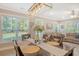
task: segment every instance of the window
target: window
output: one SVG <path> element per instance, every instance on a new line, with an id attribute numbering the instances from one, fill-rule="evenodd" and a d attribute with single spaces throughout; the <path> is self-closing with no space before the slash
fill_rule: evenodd
<path id="1" fill-rule="evenodd" d="M 2 22 L 3 20 L 2 24 L 3 36 L 2 38 L 5 40 L 5 39 L 9 40 L 10 36 L 9 34 L 11 31 L 11 24 L 10 19 L 12 18 L 5 16 L 4 15 Z"/>
<path id="2" fill-rule="evenodd" d="M 78 27 L 79 21 L 77 20 L 73 20 L 71 21 L 72 20 L 64 22 L 63 21 L 64 26 L 64 30 L 65 32 L 76 33 L 74 32 L 79 33 L 79 27 L 78 29 L 79 25 Z"/>
<path id="3" fill-rule="evenodd" d="M 20 39 L 21 37 L 21 35 L 28 32 L 29 28 L 29 23 L 28 18 L 21 18 L 18 23 L 19 25 L 18 29 L 19 27 L 19 34 L 18 35 Z"/>
<path id="4" fill-rule="evenodd" d="M 11 16 L 3 16 L 2 23 L 2 33 L 3 31 L 2 37 L 3 41 L 9 41 L 18 39 L 22 39 L 21 38 L 22 33 L 27 32 L 29 28 L 29 23 L 28 18 L 22 18 Z"/>

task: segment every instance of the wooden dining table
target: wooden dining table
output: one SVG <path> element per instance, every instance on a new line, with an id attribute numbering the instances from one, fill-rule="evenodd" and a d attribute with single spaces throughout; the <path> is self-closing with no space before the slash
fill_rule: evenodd
<path id="1" fill-rule="evenodd" d="M 19 47 L 23 46 L 22 47 L 25 46 L 33 44 L 32 43 L 32 42 L 25 40 L 23 41 L 17 41 L 18 46 L 21 46 Z"/>
<path id="2" fill-rule="evenodd" d="M 26 56 L 34 56 L 38 55 L 38 54 L 40 51 L 40 47 L 33 45 L 30 45 L 26 46 L 22 46 L 24 47 L 20 46 L 20 48 L 21 50 L 25 57 Z"/>
<path id="3" fill-rule="evenodd" d="M 44 42 L 43 42 L 39 44 L 35 44 L 38 46 L 42 49 L 46 51 L 52 56 L 66 56 L 70 54 L 71 52 L 72 54 L 73 48 L 69 50 L 62 49 L 54 46 L 52 46 Z M 34 43 L 34 40 L 33 39 L 29 39 L 31 40 L 27 40 Z"/>
<path id="4" fill-rule="evenodd" d="M 27 40 L 19 41 L 17 41 L 17 43 L 18 45 L 22 54 L 25 56 L 30 56 L 37 55 L 37 54 L 40 50 L 41 49 L 32 42 L 28 40 L 30 39 Z"/>
<path id="5" fill-rule="evenodd" d="M 67 54 L 69 52 L 63 49 L 57 48 L 59 47 L 52 46 L 48 44 L 44 43 L 42 43 L 37 46 L 39 46 L 44 50 L 50 53 L 51 56 L 63 56 Z"/>
<path id="6" fill-rule="evenodd" d="M 72 49 L 68 50 L 67 50 L 53 46 L 51 46 L 51 45 L 44 42 L 42 42 L 39 44 L 34 43 L 34 41 L 33 39 L 30 39 L 28 40 L 27 39 L 25 43 L 21 43 L 23 44 L 18 46 L 20 47 L 22 53 L 23 53 L 24 56 L 35 56 L 39 55 L 39 53 L 41 52 L 41 48 L 43 50 L 41 54 L 40 55 L 42 54 L 46 55 L 44 54 L 46 51 L 49 55 L 50 56 L 66 56 L 70 54 L 71 52 L 72 54 Z M 34 44 L 29 45 L 29 43 L 33 43 Z M 27 43 L 28 42 L 28 45 Z M 45 52 L 44 52 L 44 51 L 45 51 Z"/>

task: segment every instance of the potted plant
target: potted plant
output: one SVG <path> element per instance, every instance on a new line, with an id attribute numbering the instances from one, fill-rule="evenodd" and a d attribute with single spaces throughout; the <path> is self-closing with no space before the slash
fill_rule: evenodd
<path id="1" fill-rule="evenodd" d="M 44 30 L 44 27 L 40 25 L 36 25 L 34 29 L 34 30 L 36 34 L 36 38 L 35 39 L 37 43 L 42 37 L 41 38 L 41 34 Z"/>

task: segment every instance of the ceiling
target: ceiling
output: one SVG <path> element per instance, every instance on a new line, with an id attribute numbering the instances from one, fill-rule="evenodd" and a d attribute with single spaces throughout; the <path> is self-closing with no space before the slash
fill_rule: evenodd
<path id="1" fill-rule="evenodd" d="M 21 13 L 25 14 L 27 11 L 32 5 L 32 3 L 0 3 L 0 8 L 3 9 L 9 10 Z"/>
<path id="2" fill-rule="evenodd" d="M 52 3 L 51 6 L 52 4 L 53 8 L 50 8 L 46 7 L 41 9 L 36 15 L 37 16 L 44 17 L 42 18 L 47 18 L 53 20 L 58 20 L 69 19 L 70 17 L 71 11 L 74 10 L 78 12 L 76 12 L 79 16 L 79 3 Z M 21 13 L 26 14 L 27 10 L 34 4 L 32 3 L 0 3 L 0 8 L 14 11 Z"/>

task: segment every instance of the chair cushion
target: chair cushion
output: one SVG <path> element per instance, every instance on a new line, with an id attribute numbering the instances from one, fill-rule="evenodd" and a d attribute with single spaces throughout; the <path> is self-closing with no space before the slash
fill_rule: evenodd
<path id="1" fill-rule="evenodd" d="M 54 41 L 59 42 L 60 40 L 61 39 L 55 38 L 54 37 Z"/>

